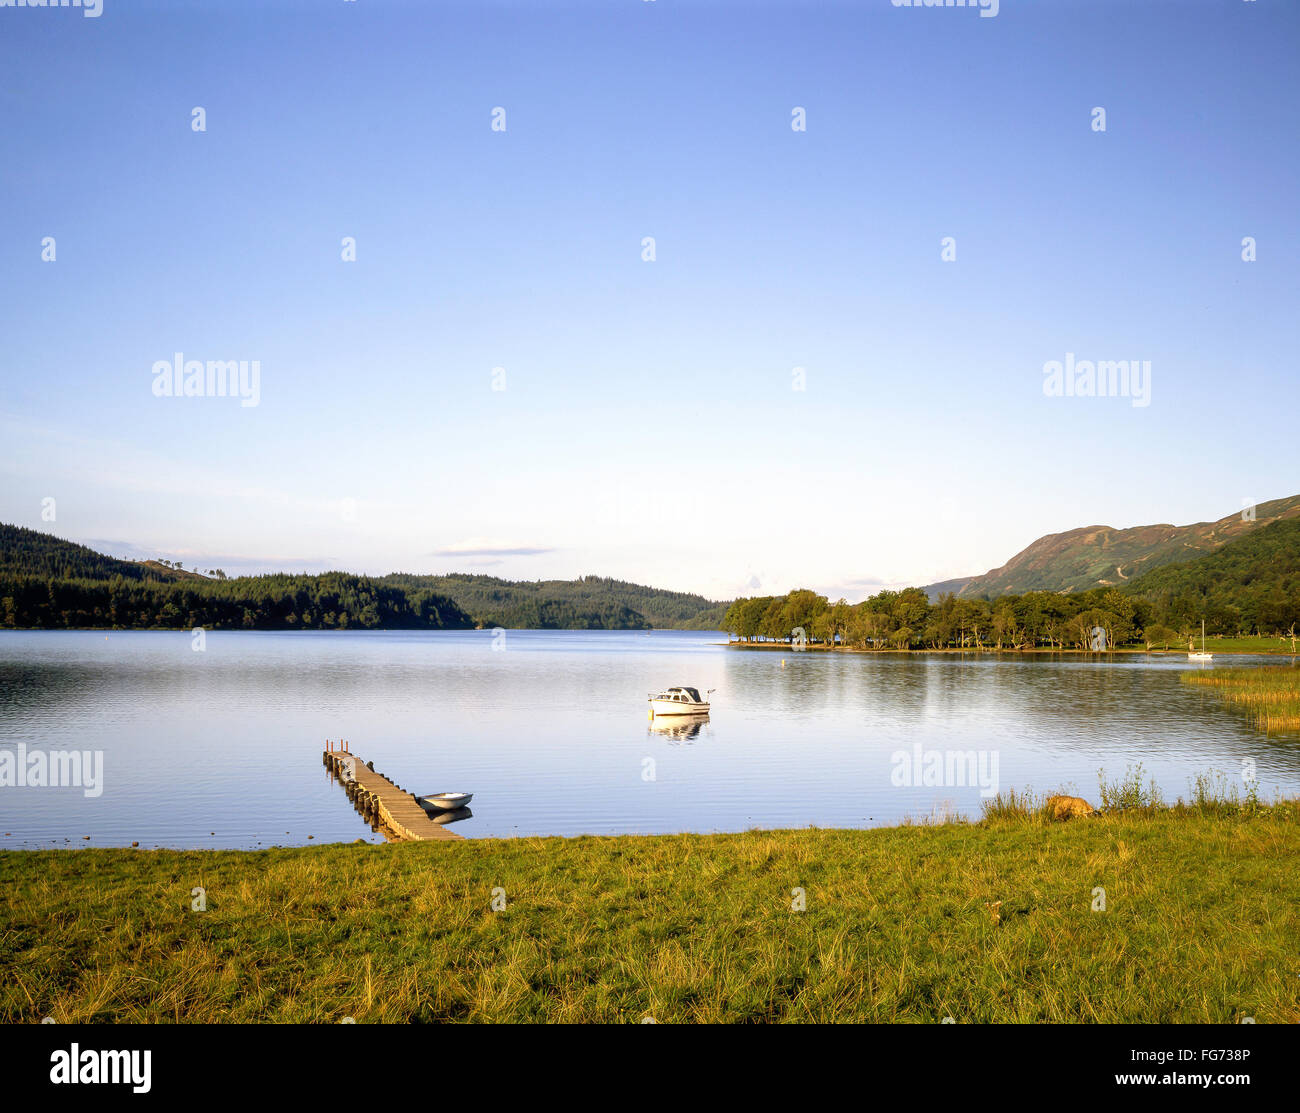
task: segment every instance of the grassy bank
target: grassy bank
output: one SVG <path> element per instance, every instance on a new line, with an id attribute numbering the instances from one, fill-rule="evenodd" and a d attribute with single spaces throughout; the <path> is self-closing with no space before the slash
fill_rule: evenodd
<path id="1" fill-rule="evenodd" d="M 983 822 L 868 830 L 807 830 L 702 836 L 487 840 L 457 844 L 339 845 L 251 852 L 44 851 L 0 853 L 0 1021 L 117 1021 L 623 1021 L 747 1021 L 1004 1022 L 1119 1021 L 1300 1022 L 1300 818 L 1294 805 L 1130 810 L 1053 825 L 1006 799 Z M 195 886 L 206 889 L 207 911 L 190 910 Z M 792 911 L 795 888 L 806 893 L 806 911 Z M 493 888 L 504 890 L 505 910 L 492 911 Z M 1098 886 L 1105 889 L 1105 911 L 1092 911 Z"/>
<path id="2" fill-rule="evenodd" d="M 1205 639 L 1205 651 L 1216 653 L 1272 654 L 1292 656 L 1297 655 L 1297 643 L 1293 639 L 1285 637 L 1242 637 L 1210 636 Z M 1193 638 L 1195 650 L 1200 650 L 1201 644 L 1199 636 Z"/>
<path id="3" fill-rule="evenodd" d="M 1211 691 L 1216 696 L 1245 711 L 1259 727 L 1267 732 L 1300 730 L 1300 669 L 1293 666 L 1269 666 L 1261 668 L 1219 669 L 1185 674 L 1182 678 L 1185 683 Z"/>

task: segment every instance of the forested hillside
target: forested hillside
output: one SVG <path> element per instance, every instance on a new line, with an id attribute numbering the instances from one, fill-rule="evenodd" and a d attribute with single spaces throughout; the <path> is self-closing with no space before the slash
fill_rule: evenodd
<path id="1" fill-rule="evenodd" d="M 116 576 L 137 580 L 169 578 L 165 570 L 130 561 L 120 560 L 46 533 L 21 527 L 0 523 L 0 573 L 61 579 L 98 579 Z"/>
<path id="2" fill-rule="evenodd" d="M 575 629 L 718 628 L 726 606 L 694 594 L 665 591 L 593 575 L 570 581 L 513 582 L 487 576 L 462 574 L 435 576 L 397 574 L 376 578 L 333 572 L 317 575 L 271 575 L 229 578 L 214 568 L 208 577 L 165 561 L 127 562 L 39 531 L 0 524 L 0 626 L 17 627 L 316 629 L 349 628 L 453 629 L 484 627 Z"/>
<path id="3" fill-rule="evenodd" d="M 0 526 L 0 625 L 12 628 L 128 628 L 295 629 L 365 628 L 425 629 L 468 628 L 472 621 L 450 599 L 428 590 L 405 591 L 369 578 L 336 572 L 314 575 L 274 575 L 211 579 L 158 564 L 121 561 L 47 534 L 11 526 Z"/>
<path id="4" fill-rule="evenodd" d="M 1278 520 L 1196 561 L 1163 566 L 1126 585 L 1126 591 L 1150 600 L 1161 620 L 1169 624 L 1197 624 L 1203 616 L 1212 632 L 1282 631 L 1300 620 L 1300 519 Z"/>
<path id="5" fill-rule="evenodd" d="M 935 599 L 949 583 L 961 597 L 990 599 L 1037 590 L 1079 592 L 1098 587 L 1123 586 L 1164 565 L 1187 562 L 1248 537 L 1273 522 L 1300 518 L 1300 495 L 1257 504 L 1250 515 L 1239 510 L 1216 521 L 1180 526 L 1161 524 L 1119 529 L 1100 525 L 1083 527 L 1039 538 L 999 568 L 966 580 L 932 585 L 927 591 Z"/>
<path id="6" fill-rule="evenodd" d="M 585 576 L 575 580 L 511 581 L 489 576 L 468 574 L 418 575 L 399 573 L 384 577 L 382 582 L 411 590 L 431 590 L 452 598 L 482 626 L 513 628 L 620 629 L 668 628 L 718 629 L 727 604 L 714 603 L 698 595 L 668 591 L 604 577 Z"/>

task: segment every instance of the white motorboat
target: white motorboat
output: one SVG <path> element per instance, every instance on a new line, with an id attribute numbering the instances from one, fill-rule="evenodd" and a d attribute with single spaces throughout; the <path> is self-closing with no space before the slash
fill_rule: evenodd
<path id="1" fill-rule="evenodd" d="M 472 798 L 473 793 L 455 792 L 448 792 L 421 796 L 416 796 L 417 800 L 426 811 L 443 812 L 453 811 L 466 806 Z"/>
<path id="2" fill-rule="evenodd" d="M 1194 661 L 1208 661 L 1213 660 L 1213 654 L 1205 651 L 1205 622 L 1203 618 L 1202 625 L 1202 650 L 1199 652 L 1191 651 L 1191 646 L 1189 645 L 1188 659 Z"/>
<path id="3" fill-rule="evenodd" d="M 707 714 L 711 707 L 706 697 L 702 699 L 699 690 L 693 687 L 675 686 L 656 694 L 650 694 L 649 699 L 650 711 L 653 716 L 676 715 Z M 711 694 L 714 689 L 709 689 L 705 696 Z"/>

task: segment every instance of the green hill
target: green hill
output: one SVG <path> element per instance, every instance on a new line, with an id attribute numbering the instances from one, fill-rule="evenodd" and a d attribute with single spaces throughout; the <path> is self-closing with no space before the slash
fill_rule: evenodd
<path id="1" fill-rule="evenodd" d="M 648 628 L 717 629 L 727 607 L 698 595 L 664 590 L 599 576 L 585 576 L 575 580 L 511 581 L 489 576 L 468 574 L 424 575 L 397 573 L 384 577 L 382 582 L 410 590 L 426 590 L 445 594 L 471 615 L 477 624 L 487 627 L 568 629 L 644 629 Z"/>
<path id="2" fill-rule="evenodd" d="M 0 626 L 15 628 L 133 628 L 280 629 L 375 628 L 423 629 L 468 628 L 471 618 L 446 597 L 427 590 L 406 591 L 370 578 L 335 572 L 313 575 L 275 575 L 212 579 L 156 562 L 122 561 L 39 531 L 0 524 Z"/>
<path id="3" fill-rule="evenodd" d="M 1258 504 L 1254 520 L 1244 519 L 1240 511 L 1215 521 L 1183 526 L 1160 524 L 1119 530 L 1106 526 L 1090 526 L 1041 537 L 1001 567 L 967 580 L 956 592 L 961 597 L 990 599 L 1033 591 L 1080 592 L 1099 587 L 1123 587 L 1154 569 L 1169 564 L 1185 562 L 1215 551 L 1276 521 L 1300 518 L 1300 495 Z"/>
<path id="4" fill-rule="evenodd" d="M 598 576 L 567 580 L 513 582 L 483 575 L 457 574 L 437 576 L 398 574 L 375 578 L 332 572 L 316 575 L 281 575 L 211 578 L 155 560 L 123 561 L 46 533 L 0 523 L 0 625 L 12 628 L 178 628 L 307 629 L 362 628 L 462 629 L 470 626 L 563 629 L 719 628 L 726 607 L 695 594 L 667 591 Z"/>
<path id="5" fill-rule="evenodd" d="M 172 580 L 169 570 L 153 562 L 147 564 L 116 559 L 84 546 L 36 530 L 0 523 L 0 572 L 59 579 L 99 579 L 117 576 L 133 580 Z"/>
<path id="6" fill-rule="evenodd" d="M 1300 518 L 1276 520 L 1211 553 L 1189 562 L 1170 564 L 1153 570 L 1124 587 L 1127 592 L 1150 600 L 1163 623 L 1173 626 L 1194 626 L 1203 617 L 1213 632 L 1285 630 L 1300 617 Z"/>

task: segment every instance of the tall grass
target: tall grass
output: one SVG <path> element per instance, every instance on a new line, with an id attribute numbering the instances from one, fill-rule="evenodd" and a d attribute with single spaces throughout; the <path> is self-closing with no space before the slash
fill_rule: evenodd
<path id="1" fill-rule="evenodd" d="M 1102 811 L 1131 811 L 1148 812 L 1165 807 L 1161 791 L 1153 778 L 1143 784 L 1142 762 L 1127 768 L 1123 779 L 1108 780 L 1104 769 L 1099 771 L 1099 793 Z"/>
<path id="2" fill-rule="evenodd" d="M 1196 775 L 1191 784 L 1191 806 L 1204 813 L 1224 815 L 1253 814 L 1264 807 L 1259 798 L 1258 782 L 1254 780 L 1248 782 L 1244 796 L 1235 782 L 1231 781 L 1222 773 Z"/>
<path id="3" fill-rule="evenodd" d="M 1277 809 L 1280 816 L 1290 816 L 1300 805 L 1300 801 L 1280 799 L 1268 804 L 1260 801 L 1258 781 L 1245 782 L 1245 791 L 1220 771 L 1196 774 L 1189 783 L 1188 799 L 1179 796 L 1173 804 L 1167 804 L 1160 789 L 1153 779 L 1144 779 L 1142 763 L 1127 767 L 1123 778 L 1108 778 L 1104 769 L 1099 771 L 1100 810 L 1105 816 L 1147 817 L 1168 813 L 1182 816 L 1190 813 L 1223 818 L 1246 818 L 1268 809 Z M 982 820 L 987 824 L 1030 821 L 1053 822 L 1045 805 L 1048 797 L 1012 788 L 1000 792 L 982 805 Z M 1061 795 L 1073 795 L 1073 790 L 1062 789 Z"/>
<path id="4" fill-rule="evenodd" d="M 1219 698 L 1247 712 L 1258 727 L 1267 732 L 1300 731 L 1300 669 L 1293 665 L 1251 668 L 1234 668 L 1185 673 L 1182 678 L 1184 683 L 1208 689 Z"/>
<path id="5" fill-rule="evenodd" d="M 985 821 L 993 822 L 1045 818 L 1044 805 L 1045 798 L 1038 796 L 1027 790 L 1018 790 L 1013 787 L 1004 791 L 1000 791 L 992 798 L 982 803 L 982 816 Z"/>

